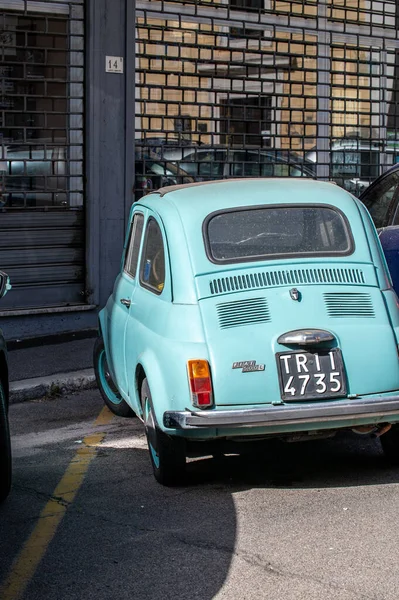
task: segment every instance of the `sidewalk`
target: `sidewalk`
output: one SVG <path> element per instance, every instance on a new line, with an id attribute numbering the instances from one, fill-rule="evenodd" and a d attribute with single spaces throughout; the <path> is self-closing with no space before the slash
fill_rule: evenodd
<path id="1" fill-rule="evenodd" d="M 45 397 L 57 396 L 58 394 L 96 387 L 93 366 L 92 355 L 95 338 L 93 332 L 89 332 L 89 336 L 82 339 L 56 339 L 39 341 L 40 345 L 27 346 L 24 342 L 19 343 L 15 342 L 9 344 L 9 353 L 10 402 L 13 403 Z"/>

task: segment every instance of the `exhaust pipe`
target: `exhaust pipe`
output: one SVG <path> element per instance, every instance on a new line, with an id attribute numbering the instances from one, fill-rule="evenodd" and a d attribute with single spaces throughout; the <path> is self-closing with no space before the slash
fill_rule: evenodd
<path id="1" fill-rule="evenodd" d="M 360 426 L 352 428 L 353 432 L 359 435 L 364 435 L 371 434 L 372 437 L 377 438 L 381 437 L 384 434 L 391 429 L 392 425 L 387 423 L 380 425 L 368 425 Z"/>
<path id="2" fill-rule="evenodd" d="M 372 436 L 378 438 L 380 437 L 391 429 L 392 425 L 393 424 L 384 424 L 386 425 L 382 425 Z"/>

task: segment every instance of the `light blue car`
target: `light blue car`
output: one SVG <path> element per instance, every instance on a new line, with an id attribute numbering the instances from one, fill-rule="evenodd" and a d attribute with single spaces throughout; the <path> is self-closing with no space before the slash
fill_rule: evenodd
<path id="1" fill-rule="evenodd" d="M 399 463 L 399 314 L 398 303 L 374 225 L 363 203 L 334 184 L 302 179 L 257 179 L 220 181 L 168 187 L 149 194 L 133 205 L 120 273 L 106 307 L 100 312 L 100 336 L 95 345 L 94 360 L 98 384 L 107 406 L 118 416 L 137 416 L 144 422 L 155 479 L 168 486 L 182 480 L 187 456 L 223 452 L 224 445 L 273 436 L 292 441 L 327 436 L 344 429 L 381 436 L 382 447 L 390 460 Z"/>

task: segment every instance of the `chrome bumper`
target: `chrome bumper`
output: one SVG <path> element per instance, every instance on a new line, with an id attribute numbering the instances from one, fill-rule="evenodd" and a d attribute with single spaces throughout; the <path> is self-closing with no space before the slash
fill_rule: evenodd
<path id="1" fill-rule="evenodd" d="M 270 405 L 266 408 L 259 408 L 229 410 L 181 411 L 166 411 L 163 419 L 165 428 L 180 429 L 231 428 L 240 428 L 269 427 L 306 424 L 317 422 L 321 425 L 334 421 L 342 421 L 341 426 L 345 427 L 345 421 L 356 419 L 386 417 L 389 422 L 389 416 L 395 415 L 399 418 L 399 395 L 368 398 L 323 402 Z"/>

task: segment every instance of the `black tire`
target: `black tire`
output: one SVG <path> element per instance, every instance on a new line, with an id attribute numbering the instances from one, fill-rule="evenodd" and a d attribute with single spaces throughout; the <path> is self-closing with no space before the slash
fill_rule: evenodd
<path id="1" fill-rule="evenodd" d="M 157 425 L 153 407 L 151 394 L 146 377 L 143 381 L 141 389 L 141 399 L 145 429 L 151 462 L 154 475 L 157 482 L 165 486 L 175 486 L 183 483 L 184 479 L 186 462 L 186 445 L 184 439 L 176 436 L 170 436 L 163 432 Z"/>
<path id="2" fill-rule="evenodd" d="M 126 417 L 130 418 L 135 416 L 135 413 L 122 397 L 113 381 L 109 371 L 105 349 L 103 338 L 100 336 L 96 341 L 94 346 L 93 357 L 94 367 L 97 384 L 106 405 L 115 415 L 122 417 Z"/>
<path id="3" fill-rule="evenodd" d="M 10 492 L 12 477 L 11 448 L 7 406 L 4 388 L 0 380 L 0 502 L 4 501 Z"/>
<path id="4" fill-rule="evenodd" d="M 382 448 L 387 459 L 392 465 L 399 465 L 399 425 L 395 424 L 396 425 L 392 425 L 391 429 L 381 436 L 380 439 Z"/>

